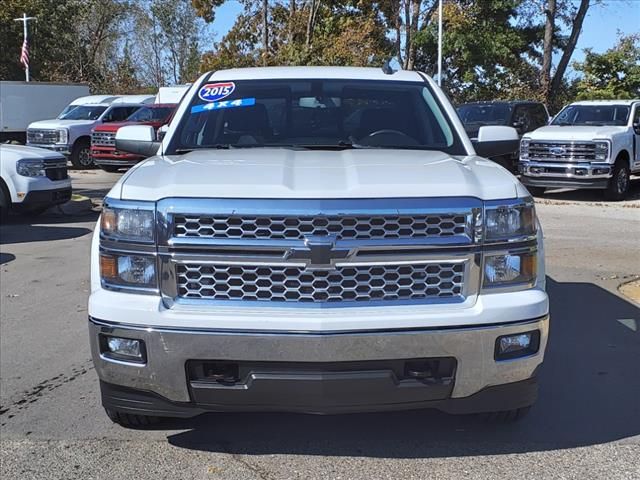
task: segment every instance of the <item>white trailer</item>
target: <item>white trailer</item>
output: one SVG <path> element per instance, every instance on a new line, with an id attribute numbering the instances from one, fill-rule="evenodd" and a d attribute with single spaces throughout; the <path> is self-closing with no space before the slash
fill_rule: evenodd
<path id="1" fill-rule="evenodd" d="M 41 82 L 7 81 L 0 81 L 0 142 L 11 140 L 16 140 L 23 143 L 26 141 L 26 131 L 29 124 L 35 121 L 56 117 L 67 105 L 75 99 L 89 94 L 89 85 Z"/>

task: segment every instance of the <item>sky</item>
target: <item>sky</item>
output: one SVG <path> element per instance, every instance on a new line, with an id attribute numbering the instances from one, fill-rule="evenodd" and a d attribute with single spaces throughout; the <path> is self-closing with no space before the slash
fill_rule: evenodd
<path id="1" fill-rule="evenodd" d="M 640 0 L 603 0 L 604 4 L 596 4 L 590 8 L 584 22 L 582 31 L 572 61 L 580 61 L 584 59 L 584 48 L 592 48 L 594 52 L 601 53 L 614 46 L 620 33 L 627 35 L 640 32 Z M 217 41 L 226 34 L 233 24 L 237 15 L 241 12 L 241 5 L 236 1 L 232 0 L 226 2 L 216 10 L 216 17 L 210 29 L 214 34 Z M 575 74 L 570 70 L 569 75 Z"/>

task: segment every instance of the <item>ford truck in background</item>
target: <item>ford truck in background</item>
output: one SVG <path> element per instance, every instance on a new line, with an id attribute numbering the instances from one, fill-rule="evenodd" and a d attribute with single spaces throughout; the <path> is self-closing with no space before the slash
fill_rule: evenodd
<path id="1" fill-rule="evenodd" d="M 61 110 L 76 98 L 88 95 L 89 89 L 88 85 L 40 82 L 8 81 L 0 81 L 0 142 L 15 141 L 24 144 L 26 140 L 26 132 L 30 123 L 45 118 L 51 118 L 57 116 Z"/>
<path id="2" fill-rule="evenodd" d="M 537 374 L 544 357 L 549 327 L 542 235 L 530 194 L 513 174 L 477 154 L 448 98 L 429 77 L 419 72 L 343 67 L 274 67 L 215 71 L 203 75 L 185 95 L 161 143 L 153 126 L 123 126 L 116 132 L 116 150 L 154 156 L 130 169 L 109 192 L 92 242 L 89 323 L 91 349 L 105 410 L 112 420 L 126 426 L 145 426 L 163 417 L 191 417 L 207 411 L 282 411 L 329 413 L 425 408 L 436 408 L 453 413 L 486 412 L 507 420 L 520 418 L 537 399 Z M 506 126 L 482 126 L 476 143 L 512 141 L 516 130 Z"/>
<path id="3" fill-rule="evenodd" d="M 94 127 L 103 123 L 120 122 L 142 107 L 142 104 L 131 104 L 118 102 L 118 96 L 100 103 L 82 104 L 51 120 L 43 120 L 31 123 L 27 131 L 27 145 L 37 147 L 49 149 L 63 154 L 68 157 L 75 168 L 90 168 L 94 166 L 90 150 L 91 132 Z"/>
<path id="4" fill-rule="evenodd" d="M 640 174 L 640 99 L 632 100 L 604 100 L 575 102 L 563 108 L 554 118 L 549 126 L 542 127 L 524 135 L 521 141 L 519 169 L 522 181 L 533 195 L 542 195 L 547 188 L 575 188 L 602 189 L 607 199 L 616 201 L 626 198 L 629 192 L 631 174 Z"/>
<path id="5" fill-rule="evenodd" d="M 105 171 L 114 172 L 122 168 L 130 167 L 147 157 L 119 151 L 115 148 L 115 138 L 117 130 L 122 126 L 135 124 L 152 126 L 157 130 L 169 122 L 177 106 L 176 104 L 150 104 L 144 106 L 135 112 L 123 122 L 115 122 L 102 124 L 95 127 L 92 132 L 91 143 L 91 153 L 94 163 Z"/>

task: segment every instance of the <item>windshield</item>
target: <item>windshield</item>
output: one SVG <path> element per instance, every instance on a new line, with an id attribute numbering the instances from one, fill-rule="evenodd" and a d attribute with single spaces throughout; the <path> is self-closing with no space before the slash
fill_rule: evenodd
<path id="1" fill-rule="evenodd" d="M 176 152 L 201 148 L 262 147 L 266 146 L 304 148 L 398 148 L 439 150 L 462 155 L 466 153 L 448 118 L 426 84 L 417 82 L 333 80 L 248 80 L 235 82 L 210 82 L 202 86 L 184 115 L 168 150 Z"/>
<path id="2" fill-rule="evenodd" d="M 141 122 L 165 122 L 175 109 L 172 107 L 158 107 L 154 108 L 148 107 L 143 107 L 138 110 L 127 118 L 126 121 Z"/>
<path id="3" fill-rule="evenodd" d="M 463 124 L 502 125 L 507 125 L 510 119 L 512 110 L 511 106 L 504 104 L 492 104 L 488 105 L 462 105 L 456 109 Z"/>
<path id="4" fill-rule="evenodd" d="M 63 110 L 58 116 L 58 117 L 56 118 L 61 119 L 72 110 L 78 107 L 78 105 L 71 104 L 67 106 L 63 109 Z"/>
<path id="5" fill-rule="evenodd" d="M 571 125 L 595 125 L 602 126 L 606 125 L 617 126 L 625 126 L 629 117 L 630 107 L 623 105 L 571 105 L 564 108 L 554 119 L 550 125 L 566 126 Z"/>
<path id="6" fill-rule="evenodd" d="M 100 116 L 107 108 L 106 106 L 89 106 L 85 105 L 83 106 L 78 106 L 74 108 L 64 115 L 60 115 L 59 119 L 66 120 L 97 120 Z"/>

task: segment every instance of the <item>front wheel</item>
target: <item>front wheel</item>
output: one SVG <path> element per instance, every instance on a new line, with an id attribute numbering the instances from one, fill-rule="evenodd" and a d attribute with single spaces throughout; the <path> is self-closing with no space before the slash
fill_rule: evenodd
<path id="1" fill-rule="evenodd" d="M 90 143 L 87 141 L 77 141 L 72 150 L 71 157 L 71 161 L 72 165 L 76 168 L 81 169 L 93 168 L 95 164 L 91 155 L 90 148 Z"/>
<path id="2" fill-rule="evenodd" d="M 114 422 L 126 428 L 137 428 L 139 429 L 149 427 L 158 423 L 162 420 L 159 417 L 124 413 L 109 409 L 105 409 L 107 416 Z"/>
<path id="3" fill-rule="evenodd" d="M 628 194 L 630 186 L 630 172 L 629 168 L 624 160 L 618 160 L 615 165 L 613 170 L 613 174 L 608 183 L 605 193 L 605 199 L 613 201 L 619 201 L 625 199 Z"/>

